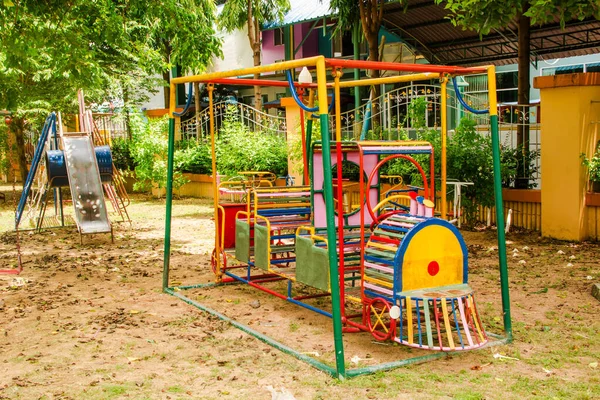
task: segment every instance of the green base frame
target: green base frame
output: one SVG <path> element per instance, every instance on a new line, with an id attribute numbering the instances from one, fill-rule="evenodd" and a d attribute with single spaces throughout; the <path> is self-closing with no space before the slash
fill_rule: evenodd
<path id="1" fill-rule="evenodd" d="M 443 358 L 449 355 L 457 355 L 465 352 L 436 352 L 423 356 L 414 357 L 397 361 L 379 364 L 366 367 L 345 370 L 345 374 L 340 376 L 336 368 L 300 352 L 276 340 L 209 307 L 191 299 L 180 293 L 185 290 L 209 288 L 227 285 L 240 284 L 239 282 L 232 282 L 223 284 L 213 283 L 169 287 L 165 289 L 165 293 L 169 294 L 185 302 L 226 322 L 272 347 L 277 349 L 286 354 L 290 355 L 331 376 L 338 379 L 350 378 L 391 370 L 415 364 L 423 363 Z M 487 333 L 488 337 L 496 339 L 489 342 L 484 346 L 474 351 L 500 345 L 508 344 L 512 342 L 512 338 L 489 333 Z"/>

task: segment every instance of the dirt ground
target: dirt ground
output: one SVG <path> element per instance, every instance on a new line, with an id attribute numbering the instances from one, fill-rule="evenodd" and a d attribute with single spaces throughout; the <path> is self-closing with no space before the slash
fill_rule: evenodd
<path id="1" fill-rule="evenodd" d="M 107 234 L 84 237 L 82 246 L 74 227 L 20 233 L 24 271 L 20 276 L 0 275 L 0 399 L 205 399 L 226 398 L 271 399 L 270 385 L 280 394 L 284 389 L 297 399 L 411 399 L 600 398 L 600 303 L 589 294 L 592 283 L 600 281 L 600 248 L 599 244 L 558 242 L 540 238 L 537 233 L 509 233 L 508 249 L 514 343 L 442 358 L 436 361 L 340 382 L 296 359 L 270 347 L 234 327 L 160 291 L 163 262 L 164 202 L 137 194 L 130 209 L 133 224 L 115 223 L 115 244 Z M 188 290 L 182 293 L 326 363 L 333 360 L 332 322 L 327 318 L 289 304 L 243 285 L 223 288 Z M 171 284 L 210 283 L 209 253 L 213 246 L 212 208 L 205 200 L 179 199 L 174 208 Z M 470 255 L 470 280 L 486 330 L 501 334 L 502 324 L 495 232 L 464 232 Z M 367 366 L 420 354 L 402 347 L 374 342 L 369 334 L 344 334 L 347 368 Z M 0 268 L 9 268 L 16 263 L 16 236 L 10 230 L 0 235 Z M 7 195 L 7 203 L 0 203 L 0 227 L 9 228 L 14 217 L 11 188 L 0 187 Z"/>

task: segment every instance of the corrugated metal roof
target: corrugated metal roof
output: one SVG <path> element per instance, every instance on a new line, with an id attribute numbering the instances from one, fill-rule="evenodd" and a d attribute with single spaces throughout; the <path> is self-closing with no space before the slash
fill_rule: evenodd
<path id="1" fill-rule="evenodd" d="M 413 47 L 432 63 L 462 65 L 494 64 L 501 65 L 516 63 L 517 57 L 517 24 L 514 22 L 481 38 L 478 33 L 453 26 L 447 18 L 449 12 L 444 7 L 437 4 L 432 0 L 408 0 L 408 6 L 395 1 L 386 2 L 383 25 L 387 30 L 400 36 L 405 42 Z M 531 37 L 532 57 L 557 58 L 596 53 L 600 52 L 600 21 L 591 20 L 582 22 L 576 21 L 568 24 L 563 32 L 558 25 L 558 21 L 539 27 L 532 27 Z M 330 9 L 330 0 L 290 0 L 291 9 L 281 22 L 265 24 L 264 29 L 271 29 L 315 20 L 335 15 Z"/>
<path id="2" fill-rule="evenodd" d="M 267 30 L 294 24 L 311 21 L 332 15 L 333 13 L 330 9 L 330 0 L 290 0 L 290 11 L 285 16 L 283 21 L 264 24 L 262 28 Z"/>
<path id="3" fill-rule="evenodd" d="M 409 0 L 406 8 L 395 2 L 386 3 L 385 8 L 383 26 L 388 30 L 397 34 L 410 45 L 425 56 L 430 62 L 438 64 L 468 65 L 489 64 L 503 65 L 517 63 L 517 25 L 515 20 L 506 26 L 480 38 L 478 33 L 453 26 L 448 18 L 448 11 L 431 0 Z M 596 53 L 600 53 L 600 21 L 591 19 L 586 21 L 573 21 L 567 24 L 564 30 L 560 29 L 558 22 L 532 27 L 531 34 L 532 60 L 536 58 L 557 58 Z"/>

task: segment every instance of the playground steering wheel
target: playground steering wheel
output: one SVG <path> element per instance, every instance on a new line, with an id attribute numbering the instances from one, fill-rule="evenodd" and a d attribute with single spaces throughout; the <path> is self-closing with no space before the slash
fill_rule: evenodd
<path id="1" fill-rule="evenodd" d="M 406 199 L 411 200 L 410 196 L 404 195 L 394 195 L 386 198 L 381 201 L 372 209 L 368 206 L 367 208 L 372 218 L 371 229 L 382 220 L 392 215 L 396 214 L 401 213 L 406 210 L 393 210 L 382 214 L 378 216 L 375 213 L 384 206 L 389 203 L 396 205 L 395 201 L 401 199 Z"/>

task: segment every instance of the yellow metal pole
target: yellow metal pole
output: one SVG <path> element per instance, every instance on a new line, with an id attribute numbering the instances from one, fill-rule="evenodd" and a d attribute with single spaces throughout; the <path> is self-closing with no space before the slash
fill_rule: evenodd
<path id="1" fill-rule="evenodd" d="M 169 117 L 171 118 L 175 118 L 174 113 L 176 109 L 176 87 L 177 83 L 173 81 L 175 80 L 171 78 L 170 88 L 169 105 Z"/>
<path id="2" fill-rule="evenodd" d="M 341 106 L 340 95 L 341 97 L 340 90 L 340 79 L 343 74 L 343 72 L 339 70 L 335 70 L 333 74 L 334 78 L 334 98 L 331 100 L 335 102 L 336 124 L 336 142 L 342 142 L 341 133 Z M 338 169 L 342 168 L 338 165 Z"/>
<path id="3" fill-rule="evenodd" d="M 317 56 L 308 58 L 296 60 L 284 61 L 279 63 L 261 66 L 240 69 L 220 72 L 209 73 L 207 74 L 173 78 L 170 82 L 177 84 L 192 82 L 203 82 L 215 79 L 226 78 L 257 74 L 299 68 L 306 66 L 315 66 L 318 60 L 324 60 L 322 56 Z"/>
<path id="4" fill-rule="evenodd" d="M 448 78 L 446 76 L 442 76 L 441 81 L 441 219 L 447 219 L 447 187 L 446 183 L 447 175 L 447 148 L 446 150 L 447 142 L 447 82 Z"/>
<path id="5" fill-rule="evenodd" d="M 438 77 L 441 75 L 438 73 L 420 73 L 418 74 L 403 75 L 380 78 L 363 79 L 358 81 L 348 81 L 340 82 L 340 88 L 344 88 L 361 86 L 365 86 L 385 84 L 389 84 L 414 81 L 423 80 L 433 79 Z"/>
<path id="6" fill-rule="evenodd" d="M 220 258 L 221 254 L 221 245 L 218 233 L 218 225 L 219 221 L 218 214 L 218 192 L 217 175 L 216 158 L 215 135 L 214 112 L 213 94 L 214 88 L 214 84 L 208 84 L 207 86 L 209 101 L 209 126 L 211 141 L 212 168 L 213 182 L 213 198 L 215 229 L 215 260 L 216 280 L 218 283 L 222 281 L 222 275 Z M 225 230 L 224 225 L 220 229 Z"/>
<path id="7" fill-rule="evenodd" d="M 488 85 L 489 107 L 489 112 L 490 116 L 497 116 L 497 101 L 496 94 L 497 92 L 496 83 L 495 66 L 488 66 Z"/>

